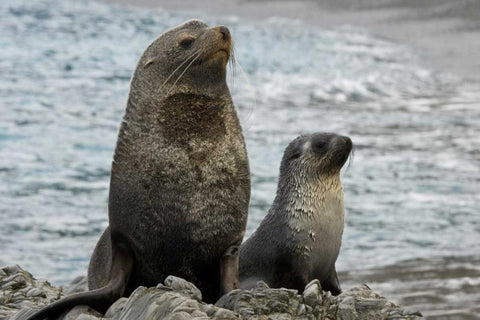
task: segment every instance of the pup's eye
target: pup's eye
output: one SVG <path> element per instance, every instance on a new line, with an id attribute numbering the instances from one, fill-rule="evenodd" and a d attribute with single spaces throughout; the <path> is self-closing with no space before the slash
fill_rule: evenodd
<path id="1" fill-rule="evenodd" d="M 180 47 L 184 48 L 182 49 L 186 49 L 188 48 L 193 44 L 194 40 L 193 38 L 186 38 L 180 41 Z"/>
<path id="2" fill-rule="evenodd" d="M 326 141 L 318 141 L 314 144 L 314 148 L 318 150 L 320 150 L 325 147 L 326 143 Z"/>

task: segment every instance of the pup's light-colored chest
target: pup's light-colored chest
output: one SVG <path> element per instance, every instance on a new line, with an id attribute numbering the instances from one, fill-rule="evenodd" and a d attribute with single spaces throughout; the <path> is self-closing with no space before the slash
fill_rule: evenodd
<path id="1" fill-rule="evenodd" d="M 333 177 L 330 179 L 320 180 L 315 184 L 308 186 L 301 186 L 295 189 L 290 201 L 290 206 L 288 226 L 294 235 L 296 252 L 307 259 L 315 259 L 315 257 L 320 255 L 324 260 L 335 261 L 340 248 L 344 225 L 344 220 L 345 214 L 343 202 L 343 192 L 339 177 Z"/>

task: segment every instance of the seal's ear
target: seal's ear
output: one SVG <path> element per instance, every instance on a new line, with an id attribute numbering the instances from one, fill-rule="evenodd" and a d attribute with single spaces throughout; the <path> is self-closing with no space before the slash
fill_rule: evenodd
<path id="1" fill-rule="evenodd" d="M 147 68 L 152 64 L 153 64 L 154 60 L 155 59 L 149 59 L 144 65 L 143 67 L 144 69 Z"/>

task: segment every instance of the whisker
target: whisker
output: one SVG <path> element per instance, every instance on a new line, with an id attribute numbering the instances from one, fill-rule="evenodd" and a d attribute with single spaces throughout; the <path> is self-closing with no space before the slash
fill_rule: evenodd
<path id="1" fill-rule="evenodd" d="M 348 164 L 346 169 L 348 170 L 353 162 L 353 161 L 355 150 L 354 146 L 352 146 L 352 148 L 351 152 L 349 156 Z"/>
<path id="2" fill-rule="evenodd" d="M 232 84 L 234 84 L 234 82 L 236 75 L 236 55 L 235 46 L 233 42 L 232 45 L 232 59 L 228 62 L 230 62 L 230 66 L 232 71 Z"/>
<path id="3" fill-rule="evenodd" d="M 232 39 L 232 46 L 230 52 L 230 58 L 228 62 L 229 68 L 231 72 L 230 73 L 231 80 L 232 82 L 232 87 L 234 84 L 235 75 L 234 64 L 235 59 L 234 48 L 234 43 Z"/>
<path id="4" fill-rule="evenodd" d="M 196 60 L 200 57 L 201 53 L 197 53 L 199 54 L 191 61 L 180 75 L 171 86 L 169 92 L 168 90 L 167 97 L 180 79 L 191 66 Z"/>
<path id="5" fill-rule="evenodd" d="M 257 100 L 256 91 L 249 78 L 247 74 L 244 70 L 238 59 L 238 58 L 235 57 L 235 64 L 238 66 L 241 73 L 244 76 L 247 83 L 247 86 L 250 91 L 253 92 L 253 96 L 254 100 L 253 108 L 250 111 L 246 119 L 247 123 L 249 121 L 253 113 L 256 109 L 257 105 Z"/>
<path id="6" fill-rule="evenodd" d="M 184 65 L 195 55 L 200 52 L 201 49 L 199 49 L 196 51 L 182 62 L 167 78 L 162 84 L 160 87 L 160 91 L 161 90 L 173 75 Z"/>

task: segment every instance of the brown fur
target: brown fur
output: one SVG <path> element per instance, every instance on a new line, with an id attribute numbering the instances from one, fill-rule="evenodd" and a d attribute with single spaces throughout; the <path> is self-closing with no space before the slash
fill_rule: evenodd
<path id="1" fill-rule="evenodd" d="M 91 291 L 69 299 L 69 304 L 58 302 L 29 319 L 39 319 L 59 313 L 78 301 L 90 305 L 103 312 L 118 298 L 128 295 L 140 285 L 153 287 L 170 275 L 182 277 L 198 286 L 206 302 L 214 302 L 224 293 L 235 288 L 238 283 L 238 247 L 242 241 L 246 225 L 250 191 L 249 166 L 242 132 L 226 82 L 226 67 L 231 47 L 231 38 L 226 27 L 210 27 L 199 21 L 190 21 L 164 33 L 149 46 L 138 63 L 132 80 L 126 112 L 120 129 L 112 167 L 109 202 L 109 226 L 100 239 L 91 258 L 88 274 L 88 284 Z M 191 40 L 189 46 L 183 46 L 184 40 Z"/>

